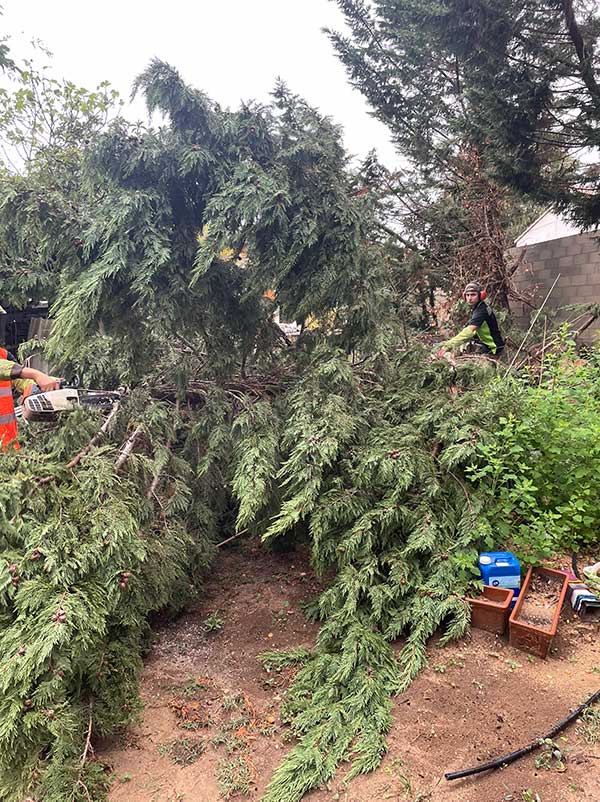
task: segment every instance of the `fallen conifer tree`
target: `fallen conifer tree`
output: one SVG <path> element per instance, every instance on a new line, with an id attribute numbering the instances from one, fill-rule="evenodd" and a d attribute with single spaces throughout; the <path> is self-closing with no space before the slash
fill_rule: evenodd
<path id="1" fill-rule="evenodd" d="M 391 694 L 408 684 L 425 663 L 425 644 L 442 623 L 451 638 L 464 633 L 469 617 L 460 596 L 478 545 L 485 539 L 485 528 L 461 478 L 461 466 L 473 454 L 472 414 L 465 396 L 459 402 L 447 390 L 458 379 L 445 364 L 429 365 L 421 351 L 379 358 L 376 374 L 370 361 L 354 369 L 345 354 L 323 343 L 308 353 L 298 353 L 297 372 L 276 390 L 272 380 L 265 395 L 230 393 L 222 386 L 210 389 L 200 405 L 181 408 L 133 395 L 108 432 L 71 468 L 66 465 L 94 439 L 98 423 L 75 412 L 54 431 L 35 424 L 19 454 L 2 460 L 2 588 L 0 761 L 3 795 L 9 799 L 86 799 L 101 796 L 107 780 L 102 766 L 93 760 L 93 739 L 128 724 L 139 708 L 137 681 L 151 611 L 180 608 L 198 589 L 199 571 L 210 559 L 211 547 L 231 513 L 237 509 L 236 529 L 248 528 L 269 541 L 283 535 L 310 542 L 315 567 L 321 573 L 334 571 L 335 578 L 312 611 L 323 623 L 316 650 L 300 672 L 285 707 L 301 742 L 275 776 L 268 799 L 297 799 L 332 775 L 340 761 L 354 757 L 352 773 L 374 769 L 384 753 Z M 409 636 L 398 664 L 389 644 L 405 633 Z M 133 430 L 140 432 L 125 461 L 121 456 Z M 465 383 L 472 378 L 472 365 L 463 370 Z"/>
<path id="2" fill-rule="evenodd" d="M 93 757 L 94 738 L 127 724 L 138 709 L 137 678 L 152 611 L 178 608 L 201 589 L 200 573 L 214 555 L 214 543 L 245 529 L 271 543 L 280 538 L 309 543 L 315 570 L 332 579 L 310 612 L 322 625 L 313 654 L 305 655 L 283 710 L 299 741 L 274 776 L 265 797 L 270 802 L 291 802 L 331 778 L 341 762 L 349 762 L 349 777 L 378 766 L 391 720 L 391 695 L 408 686 L 426 663 L 426 641 L 440 628 L 444 641 L 463 635 L 470 619 L 461 595 L 472 577 L 479 548 L 496 546 L 481 505 L 466 483 L 465 471 L 502 416 L 517 408 L 521 397 L 507 381 L 484 390 L 497 373 L 493 362 L 475 359 L 454 366 L 431 360 L 428 350 L 409 343 L 399 320 L 398 293 L 411 291 L 398 249 L 390 254 L 358 177 L 349 172 L 338 129 L 280 86 L 272 106 L 228 112 L 185 84 L 169 66 L 156 61 L 137 81 L 150 109 L 162 111 L 169 123 L 147 131 L 118 120 L 91 146 L 82 171 L 88 203 L 72 256 L 57 279 L 54 332 L 46 352 L 64 372 L 76 371 L 90 388 L 129 386 L 133 390 L 109 424 L 77 412 L 55 429 L 31 428 L 21 452 L 0 461 L 0 796 L 10 801 L 81 802 L 103 797 L 107 776 Z M 274 323 L 273 295 L 283 317 L 300 323 L 299 339 L 291 343 Z M 398 657 L 391 646 L 402 638 Z"/>

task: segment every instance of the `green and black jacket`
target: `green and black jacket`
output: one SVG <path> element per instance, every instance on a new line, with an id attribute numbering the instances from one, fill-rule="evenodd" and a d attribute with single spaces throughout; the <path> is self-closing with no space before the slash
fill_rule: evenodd
<path id="1" fill-rule="evenodd" d="M 457 348 L 472 339 L 478 340 L 487 352 L 496 355 L 500 355 L 504 347 L 504 342 L 494 313 L 482 299 L 472 310 L 471 318 L 467 326 L 453 338 L 444 343 L 443 347 L 450 349 Z M 476 327 L 476 331 L 470 330 L 472 326 Z"/>

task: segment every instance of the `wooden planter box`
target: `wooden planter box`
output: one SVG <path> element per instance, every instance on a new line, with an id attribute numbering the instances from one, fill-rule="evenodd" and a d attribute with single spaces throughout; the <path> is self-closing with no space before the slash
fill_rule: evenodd
<path id="1" fill-rule="evenodd" d="M 508 620 L 510 606 L 514 593 L 512 589 L 488 586 L 483 587 L 482 596 L 475 598 L 466 598 L 471 607 L 471 626 L 499 634 L 504 634 Z"/>
<path id="2" fill-rule="evenodd" d="M 534 568 L 530 567 L 516 604 L 509 619 L 509 636 L 511 645 L 535 655 L 543 659 L 547 657 L 549 648 L 557 629 L 559 618 L 568 587 L 568 578 L 567 573 L 548 568 Z"/>

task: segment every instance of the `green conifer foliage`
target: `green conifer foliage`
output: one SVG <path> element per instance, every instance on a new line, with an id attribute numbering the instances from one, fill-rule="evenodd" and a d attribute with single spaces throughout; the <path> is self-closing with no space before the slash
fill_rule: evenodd
<path id="1" fill-rule="evenodd" d="M 407 688 L 426 663 L 426 642 L 442 626 L 443 642 L 462 636 L 469 625 L 468 609 L 461 596 L 471 576 L 463 567 L 476 561 L 477 551 L 491 533 L 477 501 L 469 495 L 461 478 L 463 466 L 475 456 L 477 439 L 473 434 L 493 421 L 496 399 L 489 398 L 475 409 L 469 393 L 458 400 L 446 393 L 447 382 L 456 381 L 465 388 L 473 379 L 473 366 L 467 366 L 456 379 L 443 365 L 431 365 L 423 353 L 413 352 L 379 361 L 376 375 L 368 362 L 353 370 L 344 354 L 324 345 L 313 352 L 311 364 L 284 397 L 274 402 L 284 423 L 278 451 L 268 438 L 273 426 L 270 416 L 263 414 L 263 441 L 254 427 L 240 432 L 234 489 L 246 525 L 257 474 L 275 476 L 275 514 L 263 521 L 257 509 L 256 525 L 266 541 L 290 532 L 308 532 L 314 566 L 321 575 L 334 571 L 334 578 L 315 604 L 312 612 L 322 624 L 314 654 L 301 668 L 284 704 L 284 713 L 300 741 L 275 774 L 265 798 L 268 802 L 297 800 L 332 777 L 341 762 L 350 761 L 348 778 L 377 767 L 385 751 L 385 736 L 391 725 L 391 695 Z M 397 659 L 390 644 L 401 637 L 406 637 Z"/>
<path id="2" fill-rule="evenodd" d="M 132 128 L 119 119 L 95 140 L 82 166 L 87 203 L 80 258 L 68 261 L 56 277 L 55 325 L 49 351 L 58 364 L 77 368 L 89 385 L 110 387 L 122 382 L 133 388 L 112 429 L 73 464 L 100 423 L 83 415 L 72 415 L 54 432 L 36 425 L 20 453 L 0 461 L 0 796 L 16 802 L 26 795 L 52 802 L 102 796 L 102 778 L 89 756 L 94 737 L 126 723 L 137 708 L 136 680 L 150 612 L 183 604 L 218 538 L 247 528 L 265 540 L 308 538 L 316 571 L 333 577 L 312 610 L 322 626 L 313 655 L 293 655 L 303 664 L 286 701 L 286 714 L 300 741 L 273 778 L 267 801 L 292 802 L 333 775 L 341 762 L 350 761 L 350 776 L 373 769 L 381 760 L 391 719 L 391 694 L 407 687 L 426 662 L 426 641 L 441 625 L 446 639 L 460 636 L 468 625 L 468 610 L 461 598 L 477 548 L 488 533 L 476 501 L 467 494 L 461 474 L 488 422 L 497 419 L 496 399 L 483 399 L 478 364 L 452 369 L 419 349 L 401 349 L 389 263 L 371 207 L 358 198 L 336 127 L 280 86 L 271 106 L 224 111 L 162 62 L 153 62 L 137 83 L 151 108 L 163 112 L 169 123 L 158 129 Z M 288 343 L 273 322 L 272 289 L 283 314 L 306 325 L 296 344 Z M 406 637 L 398 657 L 391 643 Z"/>
<path id="3" fill-rule="evenodd" d="M 572 211 L 580 222 L 592 227 L 598 221 L 598 170 L 579 161 L 582 149 L 598 147 L 600 100 L 597 47 L 600 28 L 597 4 L 588 0 L 563 1 L 551 0 L 377 0 L 371 4 L 359 0 L 338 0 L 351 34 L 328 32 L 353 84 L 363 93 L 379 118 L 389 126 L 401 153 L 411 161 L 429 184 L 439 185 L 441 176 L 450 188 L 465 181 L 455 159 L 464 145 L 478 153 L 489 178 L 531 195 L 543 205 L 554 204 Z"/>
<path id="4" fill-rule="evenodd" d="M 137 90 L 143 92 L 150 110 L 160 110 L 169 120 L 168 127 L 144 130 L 116 121 L 88 155 L 86 181 L 95 203 L 93 218 L 83 235 L 82 262 L 65 272 L 56 308 L 57 328 L 55 355 L 78 361 L 90 338 L 96 336 L 98 319 L 118 342 L 119 351 L 130 372 L 147 373 L 152 363 L 133 351 L 141 336 L 147 344 L 174 331 L 192 340 L 200 335 L 210 371 L 227 374 L 270 352 L 275 337 L 271 320 L 274 305 L 263 294 L 274 290 L 283 317 L 302 322 L 309 316 L 337 331 L 347 351 L 361 338 L 372 337 L 380 322 L 386 297 L 385 264 L 377 241 L 363 247 L 373 223 L 360 200 L 354 197 L 338 128 L 279 85 L 270 107 L 248 106 L 237 112 L 224 111 L 200 92 L 187 87 L 175 70 L 157 60 L 137 79 Z"/>
<path id="5" fill-rule="evenodd" d="M 73 473 L 64 465 L 75 449 L 82 448 L 98 424 L 75 412 L 59 432 L 24 435 L 23 450 L 14 456 L 4 454 L 0 463 L 0 737 L 0 797 L 16 801 L 28 796 L 46 800 L 87 799 L 100 793 L 106 781 L 96 764 L 85 761 L 92 755 L 87 738 L 109 733 L 131 721 L 139 707 L 137 688 L 141 651 L 148 634 L 148 613 L 169 607 L 176 610 L 189 598 L 200 567 L 206 563 L 211 531 L 207 520 L 186 520 L 190 491 L 189 470 L 159 487 L 161 515 L 156 514 L 156 502 L 145 495 L 153 474 L 152 438 L 162 438 L 170 425 L 155 407 L 143 418 L 140 403 L 130 405 L 144 431 L 146 456 L 137 452 L 126 472 L 115 470 L 118 448 L 130 419 L 123 411 L 110 438 L 80 461 Z M 169 458 L 169 471 L 176 467 Z"/>

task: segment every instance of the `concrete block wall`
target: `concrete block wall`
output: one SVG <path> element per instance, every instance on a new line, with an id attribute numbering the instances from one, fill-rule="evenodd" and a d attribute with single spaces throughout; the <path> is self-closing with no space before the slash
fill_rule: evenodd
<path id="1" fill-rule="evenodd" d="M 545 308 L 555 310 L 563 306 L 586 303 L 600 303 L 600 234 L 585 233 L 549 241 L 512 249 L 510 253 L 512 258 L 516 259 L 525 251 L 522 262 L 513 277 L 514 284 L 516 291 L 530 299 L 535 306 L 539 307 L 559 273 L 560 277 Z M 532 311 L 528 305 L 517 300 L 511 303 L 511 312 L 522 325 L 529 325 Z M 586 331 L 582 338 L 589 341 L 599 338 L 600 323 Z"/>

